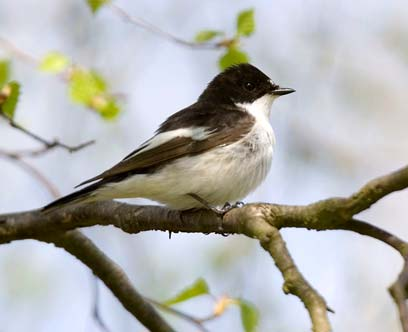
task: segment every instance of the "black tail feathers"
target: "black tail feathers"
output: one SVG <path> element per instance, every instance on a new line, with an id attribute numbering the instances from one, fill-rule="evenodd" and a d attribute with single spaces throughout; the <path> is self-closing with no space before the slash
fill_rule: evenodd
<path id="1" fill-rule="evenodd" d="M 56 209 L 62 208 L 70 205 L 79 204 L 86 201 L 92 200 L 92 193 L 99 187 L 99 183 L 95 183 L 82 189 L 60 198 L 43 207 L 42 211 L 46 212 L 50 212 Z"/>

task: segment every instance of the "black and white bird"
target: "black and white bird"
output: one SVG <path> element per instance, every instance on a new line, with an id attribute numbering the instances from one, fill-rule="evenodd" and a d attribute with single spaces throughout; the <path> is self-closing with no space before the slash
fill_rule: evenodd
<path id="1" fill-rule="evenodd" d="M 222 212 L 227 210 L 215 208 L 226 203 L 239 201 L 257 188 L 265 178 L 270 168 L 274 149 L 275 140 L 274 133 L 269 121 L 270 110 L 273 102 L 277 97 L 294 92 L 292 88 L 283 88 L 276 84 L 267 76 L 251 64 L 240 64 L 229 68 L 215 77 L 194 104 L 174 114 L 161 124 L 153 137 L 144 143 L 113 167 L 79 185 L 89 184 L 82 189 L 59 199 L 46 206 L 43 210 L 48 210 L 74 204 L 121 198 L 145 198 L 162 203 L 171 208 L 182 210 L 206 207 Z"/>

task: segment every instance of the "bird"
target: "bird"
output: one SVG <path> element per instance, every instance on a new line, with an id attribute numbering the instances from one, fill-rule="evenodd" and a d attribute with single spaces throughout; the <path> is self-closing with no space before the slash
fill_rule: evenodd
<path id="1" fill-rule="evenodd" d="M 98 201 L 127 198 L 146 198 L 164 204 L 170 209 L 181 210 L 208 208 L 219 214 L 224 214 L 231 209 L 242 205 L 241 200 L 258 187 L 263 181 L 270 170 L 275 144 L 275 136 L 269 120 L 271 107 L 275 99 L 281 96 L 295 92 L 295 89 L 281 87 L 255 66 L 247 63 L 230 66 L 212 79 L 195 103 L 173 114 L 162 123 L 152 137 L 111 168 L 81 183 L 75 187 L 86 186 L 81 189 L 56 200 L 45 206 L 42 211 L 49 211 L 59 208 Z"/>

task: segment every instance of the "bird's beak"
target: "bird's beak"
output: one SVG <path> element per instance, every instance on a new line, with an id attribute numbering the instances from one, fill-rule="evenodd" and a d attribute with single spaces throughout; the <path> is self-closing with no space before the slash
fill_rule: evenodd
<path id="1" fill-rule="evenodd" d="M 297 90 L 295 90 L 291 88 L 287 88 L 279 87 L 271 92 L 273 93 L 271 94 L 278 96 L 280 96 L 292 93 L 296 91 Z"/>

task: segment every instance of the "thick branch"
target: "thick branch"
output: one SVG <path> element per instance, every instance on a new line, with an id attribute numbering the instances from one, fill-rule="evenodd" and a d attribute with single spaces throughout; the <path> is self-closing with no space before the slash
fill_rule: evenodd
<path id="1" fill-rule="evenodd" d="M 300 272 L 292 258 L 278 229 L 268 224 L 261 215 L 257 218 L 253 218 L 250 222 L 246 223 L 247 229 L 244 233 L 250 236 L 259 239 L 261 245 L 272 257 L 276 265 L 283 275 L 284 281 L 283 290 L 286 294 L 290 293 L 298 297 L 304 304 L 309 313 L 312 323 L 312 330 L 315 332 L 329 332 L 331 329 L 327 314 L 328 308 L 324 299 L 307 281 Z"/>
<path id="2" fill-rule="evenodd" d="M 21 239 L 58 235 L 63 231 L 95 225 L 113 225 L 129 233 L 136 233 L 149 230 L 159 230 L 163 231 L 242 234 L 259 239 L 261 244 L 273 257 L 285 280 L 285 290 L 299 297 L 305 304 L 312 320 L 314 331 L 330 331 L 326 312 L 327 308 L 323 299 L 307 282 L 295 266 L 279 233 L 278 229 L 285 227 L 299 227 L 318 230 L 331 230 L 338 229 L 354 231 L 380 240 L 396 249 L 405 258 L 408 252 L 408 244 L 397 237 L 372 225 L 353 218 L 354 214 L 359 213 L 389 193 L 408 187 L 408 166 L 398 171 L 371 181 L 356 193 L 346 198 L 331 198 L 304 206 L 293 206 L 270 204 L 250 204 L 238 209 L 234 209 L 221 218 L 214 215 L 211 211 L 203 210 L 182 212 L 156 206 L 136 206 L 113 202 L 101 202 L 61 210 L 50 213 L 43 213 L 39 210 L 12 214 L 0 215 L 0 243 Z M 407 274 L 404 269 L 396 285 L 391 287 L 391 291 L 400 309 L 402 323 L 408 332 L 407 311 L 405 301 L 406 293 L 400 291 L 408 286 Z"/>
<path id="3" fill-rule="evenodd" d="M 369 208 L 373 204 L 382 198 L 393 192 L 397 191 L 402 190 L 408 187 L 408 165 L 394 172 L 375 179 L 369 182 L 364 186 L 357 192 L 349 198 L 349 205 L 350 213 L 356 214 Z"/>

